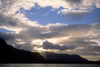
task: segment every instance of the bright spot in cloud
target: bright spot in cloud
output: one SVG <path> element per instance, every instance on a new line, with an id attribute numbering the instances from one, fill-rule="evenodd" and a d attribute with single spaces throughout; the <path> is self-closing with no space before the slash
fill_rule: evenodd
<path id="1" fill-rule="evenodd" d="M 37 50 L 37 47 L 32 48 L 35 50 Z"/>
<path id="2" fill-rule="evenodd" d="M 53 43 L 57 43 L 57 40 L 59 39 L 48 39 L 46 40 Z"/>
<path id="3" fill-rule="evenodd" d="M 69 37 L 63 37 L 60 39 L 67 39 L 71 37 Z"/>
<path id="4" fill-rule="evenodd" d="M 43 40 L 37 39 L 38 40 L 34 40 L 30 43 L 32 44 L 37 45 L 43 45 Z"/>
<path id="5" fill-rule="evenodd" d="M 41 47 L 42 48 L 37 48 L 37 51 L 40 52 L 45 50 Z"/>
<path id="6" fill-rule="evenodd" d="M 16 44 L 25 44 L 27 42 L 19 42 Z"/>

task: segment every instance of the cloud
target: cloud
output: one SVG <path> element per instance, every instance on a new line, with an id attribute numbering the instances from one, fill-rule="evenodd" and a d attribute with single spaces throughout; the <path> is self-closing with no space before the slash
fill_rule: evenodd
<path id="1" fill-rule="evenodd" d="M 0 15 L 0 28 L 5 28 L 5 29 L 17 32 L 21 30 L 22 30 L 23 26 L 25 29 L 26 25 L 21 22 L 22 21 L 16 18 L 13 17 L 15 16 L 10 15 L 12 16 L 8 16 L 1 14 Z"/>
<path id="2" fill-rule="evenodd" d="M 32 16 L 34 13 L 31 13 Z"/>
<path id="3" fill-rule="evenodd" d="M 68 13 L 66 16 L 67 18 L 71 18 L 75 20 L 80 20 L 88 13 L 85 13 L 86 10 L 91 10 L 89 11 L 96 9 L 93 7 L 99 8 L 100 6 L 99 4 L 100 2 L 99 0 L 94 0 L 96 1 L 92 0 L 45 0 L 47 1 L 41 0 L 37 0 L 39 1 L 33 0 L 16 0 L 18 1 L 12 0 L 3 0 L 1 3 L 0 13 L 4 14 L 5 15 L 14 15 L 12 14 L 16 15 L 16 12 L 21 11 L 20 9 L 23 8 L 25 10 L 30 10 L 35 7 L 36 3 L 35 5 L 36 2 L 38 6 L 39 4 L 39 7 L 46 7 L 50 6 L 54 9 L 59 9 L 57 8 L 63 7 L 64 12 L 63 10 L 63 12 L 61 11 L 63 13 Z M 77 13 L 75 13 L 72 12 L 72 10 L 76 10 L 77 9 L 78 9 L 84 12 L 81 13 L 78 13 L 80 11 L 77 10 Z M 71 13 L 69 13 L 67 12 L 71 11 Z M 68 9 L 68 11 L 64 10 L 67 9 Z M 60 13 L 60 11 L 57 12 Z M 12 24 L 11 21 L 10 23 Z M 44 15 L 46 15 L 45 13 Z M 23 19 L 25 19 L 24 17 Z"/>
<path id="4" fill-rule="evenodd" d="M 84 16 L 92 12 L 89 10 L 76 9 L 72 10 L 68 9 L 62 9 L 59 11 L 57 12 L 63 14 L 64 17 L 69 18 L 75 20 L 82 20 Z"/>
<path id="5" fill-rule="evenodd" d="M 1 14 L 0 15 L 0 26 L 16 26 L 18 21 L 17 19 L 13 19 L 13 18 L 9 16 L 5 16 Z"/>
<path id="6" fill-rule="evenodd" d="M 83 25 L 81 24 L 71 25 L 59 23 L 53 24 L 49 24 L 44 26 L 39 24 L 37 21 L 32 21 L 27 18 L 24 14 L 25 13 L 19 13 L 22 11 L 19 9 L 29 10 L 35 7 L 35 4 L 36 2 L 39 7 L 40 8 L 47 7 L 49 6 L 53 8 L 51 9 L 58 9 L 61 7 L 63 8 L 57 13 L 61 14 L 61 13 L 65 15 L 65 17 L 70 18 L 75 20 L 79 20 L 83 19 L 83 17 L 87 14 L 91 12 L 97 8 L 100 8 L 100 0 L 44 0 L 46 1 L 42 0 L 2 0 L 0 10 L 0 28 L 3 28 L 8 30 L 15 31 L 15 33 L 14 34 L 8 33 L 10 34 L 6 33 L 0 32 L 0 38 L 2 38 L 7 41 L 7 43 L 13 46 L 12 44 L 16 45 L 14 47 L 21 49 L 32 51 L 34 51 L 34 47 L 37 47 L 37 45 L 32 44 L 32 42 L 37 40 L 38 39 L 42 41 L 52 39 L 58 40 L 57 41 L 54 45 L 54 41 L 51 42 L 53 43 L 47 42 L 43 42 L 43 48 L 46 49 L 56 49 L 62 52 L 67 53 L 74 53 L 82 55 L 99 55 L 100 51 L 100 23 L 87 24 Z M 82 47 L 85 49 L 80 49 L 77 47 Z M 69 50 L 71 51 L 68 51 Z M 96 53 L 97 52 L 99 53 Z"/>
<path id="7" fill-rule="evenodd" d="M 84 0 L 64 0 L 69 3 L 70 3 L 71 7 L 72 6 L 78 5 L 83 3 L 81 2 Z"/>
<path id="8" fill-rule="evenodd" d="M 1 32 L 0 33 L 0 38 L 5 39 L 3 40 L 7 40 L 14 39 L 16 37 L 12 34 L 9 34 Z"/>
<path id="9" fill-rule="evenodd" d="M 69 18 L 75 20 L 82 20 L 84 16 L 88 14 L 88 12 L 84 12 L 80 13 L 76 12 L 78 13 L 68 13 L 65 15 L 63 15 L 67 18 Z"/>
<path id="10" fill-rule="evenodd" d="M 99 42 L 95 42 L 99 39 L 100 39 L 98 32 L 99 33 L 100 26 L 99 28 L 99 23 L 95 24 L 97 23 L 94 24 L 90 24 L 82 25 L 76 24 L 78 25 L 74 25 L 58 24 L 49 24 L 45 26 L 26 26 L 28 27 L 24 30 L 21 30 L 17 35 L 15 32 L 14 36 L 16 36 L 16 38 L 26 41 L 26 42 L 29 41 L 31 42 L 37 39 L 45 40 L 48 39 L 52 38 L 57 39 L 58 39 L 57 42 L 58 40 L 57 44 L 60 45 L 58 44 L 63 44 L 67 46 L 72 45 L 80 46 L 84 46 L 85 44 L 85 46 L 94 44 L 97 45 L 98 43 Z M 61 39 L 64 37 L 68 37 L 68 39 Z M 7 35 L 8 37 L 8 34 L 5 34 L 5 36 Z M 14 40 L 13 44 L 14 42 L 16 43 L 18 42 L 15 42 Z M 11 39 L 13 39 L 12 37 Z M 93 40 L 95 41 L 92 41 Z"/>
<path id="11" fill-rule="evenodd" d="M 52 49 L 65 50 L 74 50 L 76 48 L 72 46 L 65 46 L 55 45 L 47 41 L 45 42 L 43 42 L 43 49 Z"/>
<path id="12" fill-rule="evenodd" d="M 65 0 L 72 3 L 82 3 L 82 0 Z"/>
<path id="13" fill-rule="evenodd" d="M 60 44 L 75 45 L 85 45 L 83 44 L 87 45 L 96 44 L 94 45 L 99 44 L 95 41 L 91 41 L 93 40 L 97 39 L 96 40 L 100 38 L 98 32 L 99 34 L 99 28 L 100 30 L 99 24 L 100 23 L 96 24 L 92 24 L 80 25 L 59 25 L 61 26 L 57 25 L 59 26 L 53 25 L 49 25 L 45 27 L 46 26 L 41 27 L 37 26 L 39 27 L 29 27 L 25 30 L 23 30 L 19 32 L 19 36 L 17 37 L 28 40 L 40 39 L 44 40 L 54 38 L 54 39 L 58 39 L 58 42 L 56 43 Z M 60 39 L 64 37 L 68 37 L 68 39 Z M 97 30 L 94 30 L 95 29 Z"/>
<path id="14" fill-rule="evenodd" d="M 57 41 L 58 45 L 59 44 L 71 45 L 76 46 L 86 46 L 94 44 L 97 45 L 95 44 L 99 44 L 94 41 L 89 41 L 92 40 L 86 37 L 73 37 L 75 36 L 71 37 L 67 39 L 62 39 Z"/>
<path id="15" fill-rule="evenodd" d="M 95 55 L 96 56 L 100 56 L 100 49 L 99 51 L 100 47 L 100 46 L 88 46 L 83 49 L 78 49 L 74 52 L 76 52 L 81 55 L 90 56 L 88 55 L 93 56 Z"/>
<path id="16" fill-rule="evenodd" d="M 39 25 L 37 21 L 32 21 L 27 18 L 24 14 L 18 13 L 17 14 L 8 16 L 9 15 L 0 14 L 0 28 L 4 28 L 8 30 L 15 31 L 17 33 L 22 30 L 24 30 L 28 28 L 29 26 L 31 28 L 33 26 L 42 26 L 40 25 Z"/>
<path id="17" fill-rule="evenodd" d="M 46 16 L 48 14 L 44 14 L 41 16 Z"/>
<path id="18" fill-rule="evenodd" d="M 85 49 L 88 50 L 92 52 L 92 51 L 95 52 L 100 52 L 100 46 L 91 46 L 88 48 Z"/>
<path id="19" fill-rule="evenodd" d="M 35 7 L 35 5 L 33 1 L 31 0 L 30 1 L 26 0 L 16 0 L 18 1 L 14 0 L 2 0 L 1 2 L 1 6 L 0 10 L 1 8 L 0 13 L 6 14 L 4 15 L 15 14 L 18 10 L 19 12 L 20 8 L 24 8 L 25 10 L 29 10 L 33 7 Z"/>
<path id="20" fill-rule="evenodd" d="M 19 49 L 22 49 L 30 51 L 34 51 L 34 47 L 38 47 L 36 46 L 32 46 L 35 44 L 31 44 L 31 42 L 36 40 L 39 39 L 43 41 L 43 40 L 47 40 L 52 38 L 57 39 L 57 42 L 54 44 L 53 40 L 52 43 L 48 42 L 43 42 L 43 48 L 47 50 L 48 49 L 52 49 L 50 50 L 56 49 L 60 51 L 67 51 L 63 53 L 69 52 L 67 53 L 70 53 L 68 54 L 73 53 L 73 51 L 71 51 L 71 50 L 75 50 L 74 51 L 74 55 L 75 53 L 81 55 L 97 55 L 97 56 L 100 54 L 94 52 L 99 52 L 99 48 L 100 44 L 99 43 L 100 36 L 99 32 L 100 34 L 99 28 L 100 30 L 100 23 L 95 23 L 93 24 L 86 24 L 84 25 L 80 24 L 74 25 L 58 24 L 49 24 L 45 26 L 26 26 L 28 27 L 24 30 L 21 30 L 18 34 L 14 33 L 15 34 L 8 33 L 10 34 L 0 32 L 2 33 L 0 33 L 0 37 L 1 37 L 7 41 L 7 43 L 13 46 L 12 44 L 15 44 L 14 48 L 15 47 Z M 78 47 L 84 47 L 84 49 L 78 49 Z M 92 45 L 95 45 L 93 48 Z M 70 50 L 70 51 L 68 51 L 66 50 Z M 21 40 L 18 40 L 19 39 Z M 25 43 L 22 43 L 23 42 Z M 21 43 L 23 44 L 20 44 Z"/>
<path id="21" fill-rule="evenodd" d="M 33 6 L 33 9 L 35 7 L 35 3 L 38 3 L 36 4 L 40 6 L 38 7 L 46 7 L 50 6 L 54 9 L 62 7 L 65 9 L 67 8 L 70 9 L 75 9 L 76 8 L 86 10 L 87 9 L 91 9 L 95 7 L 98 8 L 100 8 L 100 4 L 99 6 L 100 2 L 99 0 L 94 0 L 96 1 L 92 0 L 45 0 L 47 1 L 41 0 L 36 0 L 38 1 L 34 0 L 16 0 L 18 1 L 14 0 L 2 0 L 1 3 L 0 13 L 2 13 L 8 15 L 10 14 L 14 14 L 22 8 L 26 10 L 30 10 Z"/>

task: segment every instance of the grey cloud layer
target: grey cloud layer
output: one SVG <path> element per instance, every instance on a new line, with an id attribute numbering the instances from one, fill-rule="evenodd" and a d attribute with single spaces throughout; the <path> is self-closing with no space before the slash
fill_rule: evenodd
<path id="1" fill-rule="evenodd" d="M 16 38 L 13 36 L 15 35 L 9 34 L 5 34 L 7 33 L 0 32 L 0 38 L 5 39 L 3 40 L 8 40 Z"/>
<path id="2" fill-rule="evenodd" d="M 82 45 L 80 46 L 85 45 L 97 44 L 99 44 L 94 41 L 89 41 L 92 40 L 88 37 L 71 37 L 67 39 L 64 39 L 63 41 L 63 39 L 57 42 L 59 43 L 69 45 L 78 45 L 76 46 Z"/>
<path id="3" fill-rule="evenodd" d="M 0 14 L 0 26 L 16 26 L 18 21 L 17 18 L 15 21 L 12 17 L 6 16 L 5 16 L 2 14 Z"/>
<path id="4" fill-rule="evenodd" d="M 99 32 L 100 34 L 99 29 L 100 29 L 99 25 L 100 25 L 98 22 L 97 24 L 93 24 L 79 25 L 69 25 L 65 26 L 67 25 L 63 26 L 49 26 L 49 28 L 44 27 L 40 28 L 42 27 L 27 27 L 27 29 L 25 30 L 20 31 L 18 35 L 17 36 L 16 34 L 17 38 L 27 40 L 41 39 L 56 38 L 67 37 L 72 36 L 68 39 L 58 41 L 59 45 L 60 43 L 65 44 L 67 43 L 68 45 L 71 44 L 98 44 L 95 42 L 89 40 L 98 39 L 100 39 L 99 34 L 100 36 Z M 91 35 L 96 34 L 98 35 L 93 36 Z M 86 34 L 90 33 L 90 35 L 88 35 Z M 92 31 L 92 33 L 89 32 Z M 93 30 L 94 29 L 96 30 Z M 86 35 L 88 36 L 85 36 Z"/>
<path id="5" fill-rule="evenodd" d="M 64 16 L 64 17 L 69 18 L 75 20 L 82 20 L 85 15 L 86 17 L 86 15 L 90 13 L 88 12 L 79 12 L 81 13 L 78 12 L 74 13 L 73 11 L 72 13 L 68 13 L 65 15 Z"/>
<path id="6" fill-rule="evenodd" d="M 69 50 L 67 49 L 71 50 L 74 50 L 76 48 L 73 46 L 65 46 L 55 45 L 47 41 L 45 42 L 43 42 L 43 48 L 46 49 L 52 49 L 65 50 Z"/>
<path id="7" fill-rule="evenodd" d="M 67 37 L 71 36 L 70 38 L 66 39 L 63 40 L 63 39 L 58 40 L 58 43 L 57 41 L 58 45 L 55 45 L 53 43 L 45 42 L 43 44 L 43 48 L 46 49 L 51 49 L 66 50 L 73 50 L 77 48 L 78 47 L 82 47 L 86 48 L 82 50 L 78 49 L 77 53 L 83 55 L 87 55 L 91 54 L 90 55 L 95 54 L 97 55 L 98 54 L 94 52 L 99 52 L 99 46 L 90 46 L 93 44 L 98 45 L 98 43 L 94 41 L 90 41 L 92 40 L 96 40 L 100 39 L 100 37 L 98 37 L 100 34 L 99 35 L 100 31 L 99 33 L 100 26 L 99 28 L 99 23 L 94 23 L 96 24 L 79 25 L 75 25 L 59 26 L 52 26 L 48 28 L 48 29 L 44 27 L 45 28 L 38 27 L 32 28 L 31 26 L 31 30 L 28 26 L 27 30 L 22 31 L 18 34 L 17 35 L 13 34 L 6 34 L 1 32 L 0 37 L 3 38 L 13 44 L 13 42 L 16 46 L 18 48 L 27 50 L 27 49 L 31 51 L 32 49 L 31 47 L 33 46 L 31 45 L 30 44 L 32 40 L 34 41 L 36 39 L 43 39 L 45 40 L 49 38 L 56 38 Z M 15 44 L 19 42 L 20 41 L 16 41 L 15 38 L 15 37 L 19 39 L 23 40 L 28 43 L 22 44 L 24 45 L 17 44 Z M 93 32 L 89 35 L 84 37 L 84 35 L 85 35 L 89 33 L 89 31 L 91 31 Z M 52 31 L 50 32 L 46 33 L 42 34 L 44 33 L 41 33 L 45 31 Z M 92 35 L 94 34 L 98 34 L 94 36 L 93 35 L 90 39 L 91 34 Z M 65 45 L 61 46 L 59 44 L 63 44 Z M 83 51 L 87 50 L 87 52 L 86 53 Z M 92 29 L 96 29 L 97 30 L 92 30 Z M 95 51 L 93 52 L 91 53 L 91 51 Z M 56 34 L 57 32 L 57 36 Z M 25 45 L 27 46 L 24 46 Z"/>
<path id="8" fill-rule="evenodd" d="M 72 7 L 77 5 L 77 6 L 81 5 L 83 0 L 64 0 L 68 3 L 69 1 L 69 5 L 72 6 Z"/>
<path id="9" fill-rule="evenodd" d="M 66 0 L 67 2 L 74 3 L 82 3 L 83 0 Z"/>
<path id="10" fill-rule="evenodd" d="M 94 56 L 92 55 L 96 56 L 100 56 L 100 46 L 89 46 L 87 47 L 86 47 L 83 49 L 76 50 L 76 54 L 77 53 L 81 55 L 87 55 Z"/>
<path id="11" fill-rule="evenodd" d="M 55 44 L 47 42 L 43 44 L 43 48 L 46 49 L 55 49 L 62 50 L 66 50 L 70 49 L 68 50 L 73 50 L 78 47 L 83 47 L 85 48 L 84 50 L 82 51 L 79 49 L 77 49 L 81 51 L 81 52 L 77 52 L 82 55 L 86 55 L 87 54 L 88 56 L 88 53 L 92 55 L 92 53 L 95 54 L 100 55 L 94 52 L 99 51 L 95 49 L 97 49 L 97 47 L 99 48 L 99 47 L 98 45 L 96 48 L 92 46 L 91 48 L 91 45 L 96 45 L 100 44 L 95 41 L 90 41 L 92 40 L 96 40 L 100 39 L 99 34 L 100 36 L 99 32 L 100 33 L 99 31 L 100 27 L 99 28 L 100 23 L 96 23 L 94 24 L 78 25 L 69 25 L 65 26 L 67 25 L 63 26 L 51 26 L 48 28 L 42 27 L 44 28 L 39 27 L 35 27 L 40 30 L 34 30 L 35 28 L 33 27 L 30 31 L 30 28 L 26 30 L 22 31 L 19 33 L 21 35 L 25 33 L 30 35 L 26 35 L 27 37 L 31 37 L 28 39 L 32 40 L 30 39 L 43 39 L 45 40 L 51 38 L 55 38 L 70 37 L 67 39 L 62 39 L 58 40 L 57 44 L 58 44 L 59 45 L 53 45 Z M 43 33 L 41 32 L 46 32 L 47 31 L 51 31 L 47 33 Z M 86 54 L 84 51 L 86 49 L 87 51 L 87 52 Z M 63 44 L 65 45 L 61 46 L 59 44 Z M 91 50 L 95 51 L 91 53 Z M 88 51 L 86 48 L 86 46 L 88 49 Z"/>

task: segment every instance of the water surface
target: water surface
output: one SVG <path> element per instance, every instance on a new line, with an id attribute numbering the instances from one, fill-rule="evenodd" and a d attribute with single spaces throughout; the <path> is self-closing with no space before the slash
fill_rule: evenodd
<path id="1" fill-rule="evenodd" d="M 0 64 L 0 67 L 100 67 L 100 65 L 92 64 Z"/>

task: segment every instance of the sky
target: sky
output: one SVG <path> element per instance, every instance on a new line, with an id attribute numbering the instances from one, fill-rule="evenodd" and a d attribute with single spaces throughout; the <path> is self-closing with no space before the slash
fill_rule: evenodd
<path id="1" fill-rule="evenodd" d="M 8 44 L 16 48 L 31 51 L 31 52 L 38 51 L 36 52 L 42 51 L 46 51 L 58 53 L 71 54 L 77 54 L 89 60 L 91 60 L 95 61 L 100 60 L 100 0 L 0 0 L 0 38 L 4 39 Z"/>

